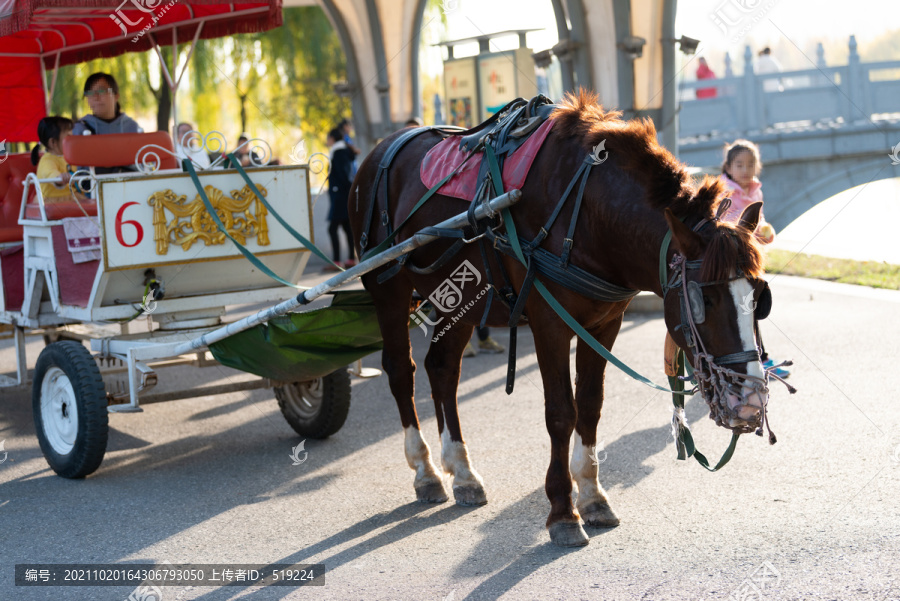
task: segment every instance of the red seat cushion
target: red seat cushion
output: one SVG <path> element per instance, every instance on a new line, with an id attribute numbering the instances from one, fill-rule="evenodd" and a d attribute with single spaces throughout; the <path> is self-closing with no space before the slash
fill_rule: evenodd
<path id="1" fill-rule="evenodd" d="M 70 217 L 81 217 L 85 216 L 77 202 L 73 200 L 53 203 L 45 203 L 45 212 L 49 221 L 54 221 Z M 26 206 L 25 211 L 25 218 L 30 219 L 41 220 L 40 208 L 38 204 L 29 202 Z M 97 217 L 97 205 L 95 200 L 85 200 L 79 202 L 89 216 Z"/>
<path id="2" fill-rule="evenodd" d="M 5 161 L 0 164 L 0 242 L 10 242 L 22 240 L 22 229 L 18 222 L 19 213 L 24 185 L 24 180 L 28 173 L 36 173 L 36 166 L 31 164 L 30 153 L 9 155 Z"/>
<path id="3" fill-rule="evenodd" d="M 174 154 L 173 140 L 165 130 L 148 133 L 132 133 L 78 136 L 68 135 L 63 143 L 63 156 L 70 165 L 89 167 L 120 167 L 134 164 L 139 150 L 149 144 L 159 146 Z M 177 169 L 180 162 L 172 155 L 157 149 L 148 149 L 159 157 L 160 169 Z"/>

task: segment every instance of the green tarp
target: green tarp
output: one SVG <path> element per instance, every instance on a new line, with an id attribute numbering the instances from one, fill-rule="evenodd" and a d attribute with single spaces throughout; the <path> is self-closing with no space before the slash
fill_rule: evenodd
<path id="1" fill-rule="evenodd" d="M 372 298 L 367 291 L 343 291 L 335 293 L 330 307 L 301 313 L 294 313 L 274 318 L 268 322 L 236 334 L 211 345 L 210 349 L 216 360 L 227 366 L 275 380 L 287 382 L 307 381 L 329 374 L 383 348 L 383 343 Z"/>

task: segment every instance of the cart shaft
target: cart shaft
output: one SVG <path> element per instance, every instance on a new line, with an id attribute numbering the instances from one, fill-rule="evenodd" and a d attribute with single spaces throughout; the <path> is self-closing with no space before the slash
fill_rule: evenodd
<path id="1" fill-rule="evenodd" d="M 171 357 L 200 349 L 230 336 L 287 313 L 373 270 L 394 260 L 411 251 L 441 238 L 440 236 L 420 231 L 408 239 L 372 257 L 312 288 L 301 293 L 294 298 L 260 311 L 253 315 L 211 331 L 171 349 Z M 520 190 L 514 189 L 476 207 L 474 214 L 476 220 L 483 219 L 511 206 L 520 200 L 522 196 Z M 433 226 L 442 229 L 461 229 L 469 224 L 467 211 Z"/>

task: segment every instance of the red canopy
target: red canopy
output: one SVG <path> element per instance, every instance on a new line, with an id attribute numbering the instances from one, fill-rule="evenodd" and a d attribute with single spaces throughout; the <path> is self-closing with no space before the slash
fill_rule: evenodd
<path id="1" fill-rule="evenodd" d="M 282 25 L 281 0 L 230 4 L 215 0 L 125 0 L 116 6 L 117 0 L 15 0 L 0 0 L 0 97 L 7 99 L 5 109 L 0 112 L 0 141 L 35 141 L 37 123 L 46 113 L 41 61 L 46 68 L 84 62 L 94 59 L 114 57 L 127 52 L 140 52 L 152 49 L 153 39 L 161 46 L 171 44 L 175 40 L 180 43 L 192 41 L 200 26 L 199 39 L 208 39 L 243 33 L 261 32 Z"/>

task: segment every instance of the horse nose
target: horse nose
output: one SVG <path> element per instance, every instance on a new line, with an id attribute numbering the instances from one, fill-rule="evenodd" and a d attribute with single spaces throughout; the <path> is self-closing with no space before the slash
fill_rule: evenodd
<path id="1" fill-rule="evenodd" d="M 741 396 L 731 391 L 727 393 L 729 407 L 733 410 L 737 409 L 737 415 L 741 420 L 752 421 L 756 419 L 763 408 L 767 399 L 764 394 L 753 388 L 745 387 L 741 388 Z"/>

